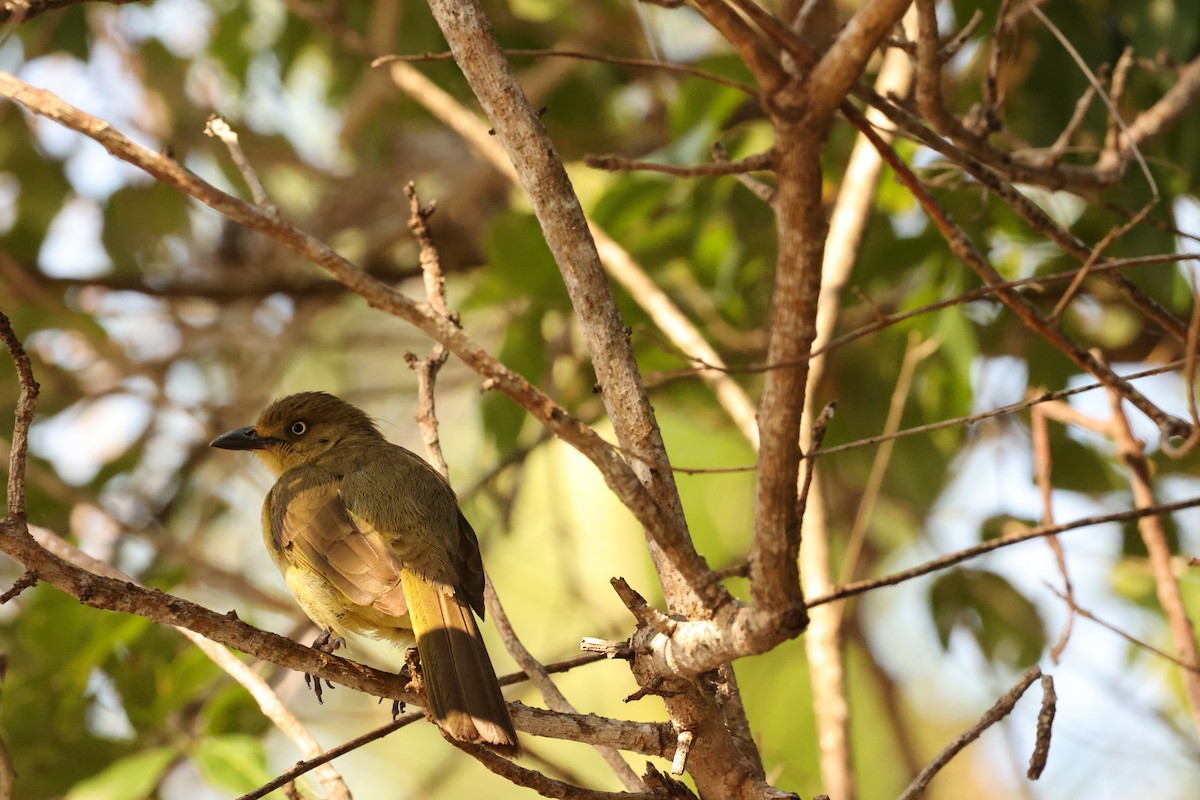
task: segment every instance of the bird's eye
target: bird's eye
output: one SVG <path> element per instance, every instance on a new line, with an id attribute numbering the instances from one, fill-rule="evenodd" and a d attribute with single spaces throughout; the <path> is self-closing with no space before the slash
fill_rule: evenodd
<path id="1" fill-rule="evenodd" d="M 307 426 L 305 422 L 301 421 L 295 421 L 290 427 L 290 432 L 294 435 L 299 436 L 304 434 L 307 430 Z"/>

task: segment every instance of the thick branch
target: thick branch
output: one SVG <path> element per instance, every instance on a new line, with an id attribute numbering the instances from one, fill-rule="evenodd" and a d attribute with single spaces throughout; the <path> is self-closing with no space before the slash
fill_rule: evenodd
<path id="1" fill-rule="evenodd" d="M 859 78 L 867 61 L 886 36 L 899 21 L 912 0 L 873 0 L 857 12 L 841 31 L 830 47 L 813 68 L 808 79 L 808 88 L 805 99 L 805 113 L 816 119 L 828 118 L 833 113 Z"/>
<path id="2" fill-rule="evenodd" d="M 784 126 L 777 134 L 789 138 L 789 146 L 780 154 L 777 211 L 779 245 L 767 357 L 768 363 L 785 365 L 766 374 L 759 416 L 760 440 L 754 538 L 750 555 L 752 596 L 755 607 L 780 611 L 802 607 L 797 562 L 799 547 L 799 521 L 797 517 L 797 480 L 800 455 L 799 432 L 808 372 L 807 357 L 816 334 L 816 321 L 826 226 L 821 194 L 820 142 L 824 134 L 806 125 Z M 794 632 L 802 630 L 806 620 L 802 613 L 789 620 Z"/>
<path id="3" fill-rule="evenodd" d="M 673 606 L 695 612 L 698 604 L 711 607 L 728 597 L 692 545 L 660 431 L 634 358 L 632 347 L 585 218 L 565 170 L 537 112 L 528 103 L 492 33 L 490 23 L 475 0 L 430 0 L 429 5 L 453 54 L 493 126 L 497 138 L 507 152 L 530 199 L 548 245 L 559 267 L 589 347 L 603 398 L 622 448 L 634 457 L 633 469 L 661 510 L 655 523 L 663 527 L 651 533 L 650 546 L 666 595 Z"/>

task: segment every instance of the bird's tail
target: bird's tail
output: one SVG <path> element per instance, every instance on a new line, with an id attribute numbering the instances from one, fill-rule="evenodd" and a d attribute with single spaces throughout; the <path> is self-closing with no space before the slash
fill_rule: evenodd
<path id="1" fill-rule="evenodd" d="M 402 583 L 419 652 L 431 717 L 450 735 L 458 740 L 485 744 L 499 751 L 514 755 L 519 751 L 515 729 L 478 627 L 469 607 L 459 599 L 452 586 L 429 580 L 405 569 L 402 573 Z"/>

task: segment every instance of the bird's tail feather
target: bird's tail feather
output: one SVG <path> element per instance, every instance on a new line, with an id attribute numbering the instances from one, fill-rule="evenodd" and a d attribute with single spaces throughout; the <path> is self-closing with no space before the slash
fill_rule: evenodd
<path id="1" fill-rule="evenodd" d="M 464 741 L 481 743 L 508 754 L 517 754 L 519 747 L 509 712 L 476 622 L 469 607 L 459 599 L 452 587 L 428 580 L 406 570 L 402 574 L 402 582 L 416 639 L 432 718 L 452 737 Z"/>

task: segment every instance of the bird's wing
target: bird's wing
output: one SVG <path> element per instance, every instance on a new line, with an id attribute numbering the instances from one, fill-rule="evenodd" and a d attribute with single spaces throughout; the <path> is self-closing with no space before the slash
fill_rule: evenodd
<path id="1" fill-rule="evenodd" d="M 269 503 L 271 543 L 287 562 L 300 568 L 315 571 L 356 605 L 371 606 L 392 616 L 402 616 L 408 612 L 401 585 L 400 565 L 386 539 L 378 530 L 357 520 L 348 510 L 339 491 L 341 482 L 337 476 L 318 469 L 301 469 L 284 475 L 272 491 Z"/>

